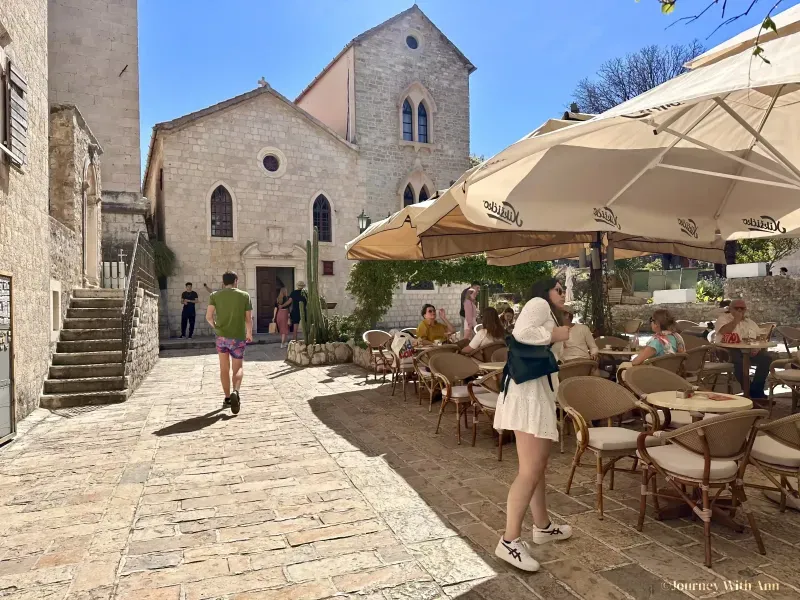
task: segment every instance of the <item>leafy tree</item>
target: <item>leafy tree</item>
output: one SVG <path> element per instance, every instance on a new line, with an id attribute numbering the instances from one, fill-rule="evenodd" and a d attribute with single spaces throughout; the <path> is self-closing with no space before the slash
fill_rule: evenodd
<path id="1" fill-rule="evenodd" d="M 533 283 L 540 278 L 551 275 L 551 265 L 547 262 L 534 262 L 508 267 L 493 266 L 488 264 L 484 255 L 477 255 L 448 260 L 414 261 L 360 261 L 352 267 L 346 289 L 356 300 L 355 319 L 368 326 L 374 326 L 386 313 L 392 305 L 393 294 L 399 285 L 410 282 L 432 281 L 440 285 L 445 285 L 476 281 L 503 285 L 505 291 L 525 296 Z"/>
<path id="2" fill-rule="evenodd" d="M 470 155 L 469 160 L 469 167 L 472 168 L 479 165 L 480 164 L 485 161 L 485 159 L 484 155 Z"/>
<path id="3" fill-rule="evenodd" d="M 800 239 L 792 238 L 775 238 L 772 239 L 740 240 L 737 245 L 736 263 L 743 263 L 766 262 L 768 270 L 771 270 L 774 263 L 783 259 L 800 250 Z"/>
<path id="4" fill-rule="evenodd" d="M 574 102 L 584 112 L 596 114 L 606 111 L 621 103 L 639 95 L 675 77 L 684 71 L 684 64 L 704 51 L 702 44 L 696 40 L 688 44 L 663 47 L 652 45 L 643 48 L 636 52 L 608 60 L 601 65 L 594 79 L 584 78 L 578 84 L 573 94 Z"/>

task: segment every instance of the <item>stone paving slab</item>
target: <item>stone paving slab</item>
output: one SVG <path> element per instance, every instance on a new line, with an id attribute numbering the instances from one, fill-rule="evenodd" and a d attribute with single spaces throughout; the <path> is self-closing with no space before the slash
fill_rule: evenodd
<path id="1" fill-rule="evenodd" d="M 739 534 L 714 526 L 714 569 L 703 567 L 703 528 L 691 519 L 657 522 L 648 515 L 643 532 L 637 532 L 639 478 L 617 474 L 615 490 L 605 490 L 606 519 L 598 520 L 593 467 L 579 468 L 570 496 L 564 493 L 575 437 L 568 438 L 564 455 L 554 449 L 547 477 L 549 507 L 553 520 L 572 524 L 575 536 L 566 542 L 532 548 L 543 569 L 535 574 L 522 573 L 495 559 L 492 552 L 504 527 L 506 492 L 517 471 L 514 444 L 506 444 L 503 462 L 496 461 L 496 441 L 485 418 L 480 420 L 476 447 L 471 446 L 471 422 L 461 445 L 456 444 L 454 419 L 446 417 L 440 434 L 434 435 L 438 406 L 419 405 L 410 386 L 406 403 L 386 385 L 365 381 L 363 371 L 351 365 L 298 370 L 284 363 L 278 347 L 261 344 L 248 349 L 242 412 L 235 417 L 221 407 L 216 355 L 196 349 L 165 352 L 139 390 L 123 405 L 37 412 L 20 424 L 18 440 L 0 450 L 0 600 L 162 600 L 349 599 L 370 600 L 640 599 L 670 600 L 707 597 L 779 599 L 800 597 L 800 514 L 778 508 L 753 490 L 750 503 L 762 528 L 768 555 L 758 554 L 749 531 Z"/>

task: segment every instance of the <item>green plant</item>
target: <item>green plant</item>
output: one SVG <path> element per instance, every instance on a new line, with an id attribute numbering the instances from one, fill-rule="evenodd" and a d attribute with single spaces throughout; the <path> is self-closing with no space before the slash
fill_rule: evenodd
<path id="1" fill-rule="evenodd" d="M 395 290 L 406 282 L 432 281 L 440 285 L 460 284 L 474 281 L 501 284 L 506 292 L 525 296 L 533 283 L 540 278 L 550 276 L 552 270 L 549 262 L 535 262 L 509 267 L 489 266 L 484 255 L 478 255 L 449 260 L 413 261 L 360 261 L 351 268 L 346 290 L 356 299 L 356 308 L 352 316 L 367 328 L 373 328 L 391 307 Z"/>
<path id="2" fill-rule="evenodd" d="M 698 280 L 696 287 L 696 296 L 698 302 L 712 302 L 716 303 L 722 301 L 724 294 L 724 279 L 719 277 Z"/>
<path id="3" fill-rule="evenodd" d="M 323 301 L 319 293 L 318 282 L 319 254 L 318 231 L 315 226 L 313 234 L 313 240 L 308 240 L 306 244 L 307 264 L 306 268 L 308 280 L 306 293 L 308 298 L 305 306 L 301 305 L 301 323 L 306 344 L 322 344 L 330 341 L 329 336 L 330 331 L 327 316 L 327 307 L 323 313 Z"/>
<path id="4" fill-rule="evenodd" d="M 774 263 L 795 253 L 800 251 L 800 239 L 792 238 L 778 238 L 770 239 L 740 240 L 737 245 L 736 254 L 736 263 L 748 263 L 763 262 L 767 264 L 767 270 L 771 270 Z"/>
<path id="5" fill-rule="evenodd" d="M 174 253 L 163 241 L 155 240 L 151 240 L 151 245 L 153 249 L 154 257 L 154 265 L 156 277 L 163 278 L 173 276 L 176 264 L 176 257 Z"/>

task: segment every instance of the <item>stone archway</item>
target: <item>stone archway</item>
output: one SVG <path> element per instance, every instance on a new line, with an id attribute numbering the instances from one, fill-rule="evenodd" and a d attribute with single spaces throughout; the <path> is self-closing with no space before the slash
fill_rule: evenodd
<path id="1" fill-rule="evenodd" d="M 99 233 L 100 223 L 100 192 L 98 184 L 97 166 L 87 157 L 85 162 L 83 178 L 82 209 L 83 277 L 84 285 L 95 287 L 100 285 L 100 237 Z"/>

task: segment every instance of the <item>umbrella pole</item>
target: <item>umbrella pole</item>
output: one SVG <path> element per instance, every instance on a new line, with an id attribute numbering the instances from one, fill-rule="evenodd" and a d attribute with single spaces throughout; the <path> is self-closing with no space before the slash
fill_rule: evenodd
<path id="1" fill-rule="evenodd" d="M 602 233 L 596 233 L 596 240 L 591 244 L 590 277 L 592 323 L 595 335 L 608 335 L 605 311 L 605 296 L 606 292 L 603 277 L 601 249 L 602 251 Z"/>

